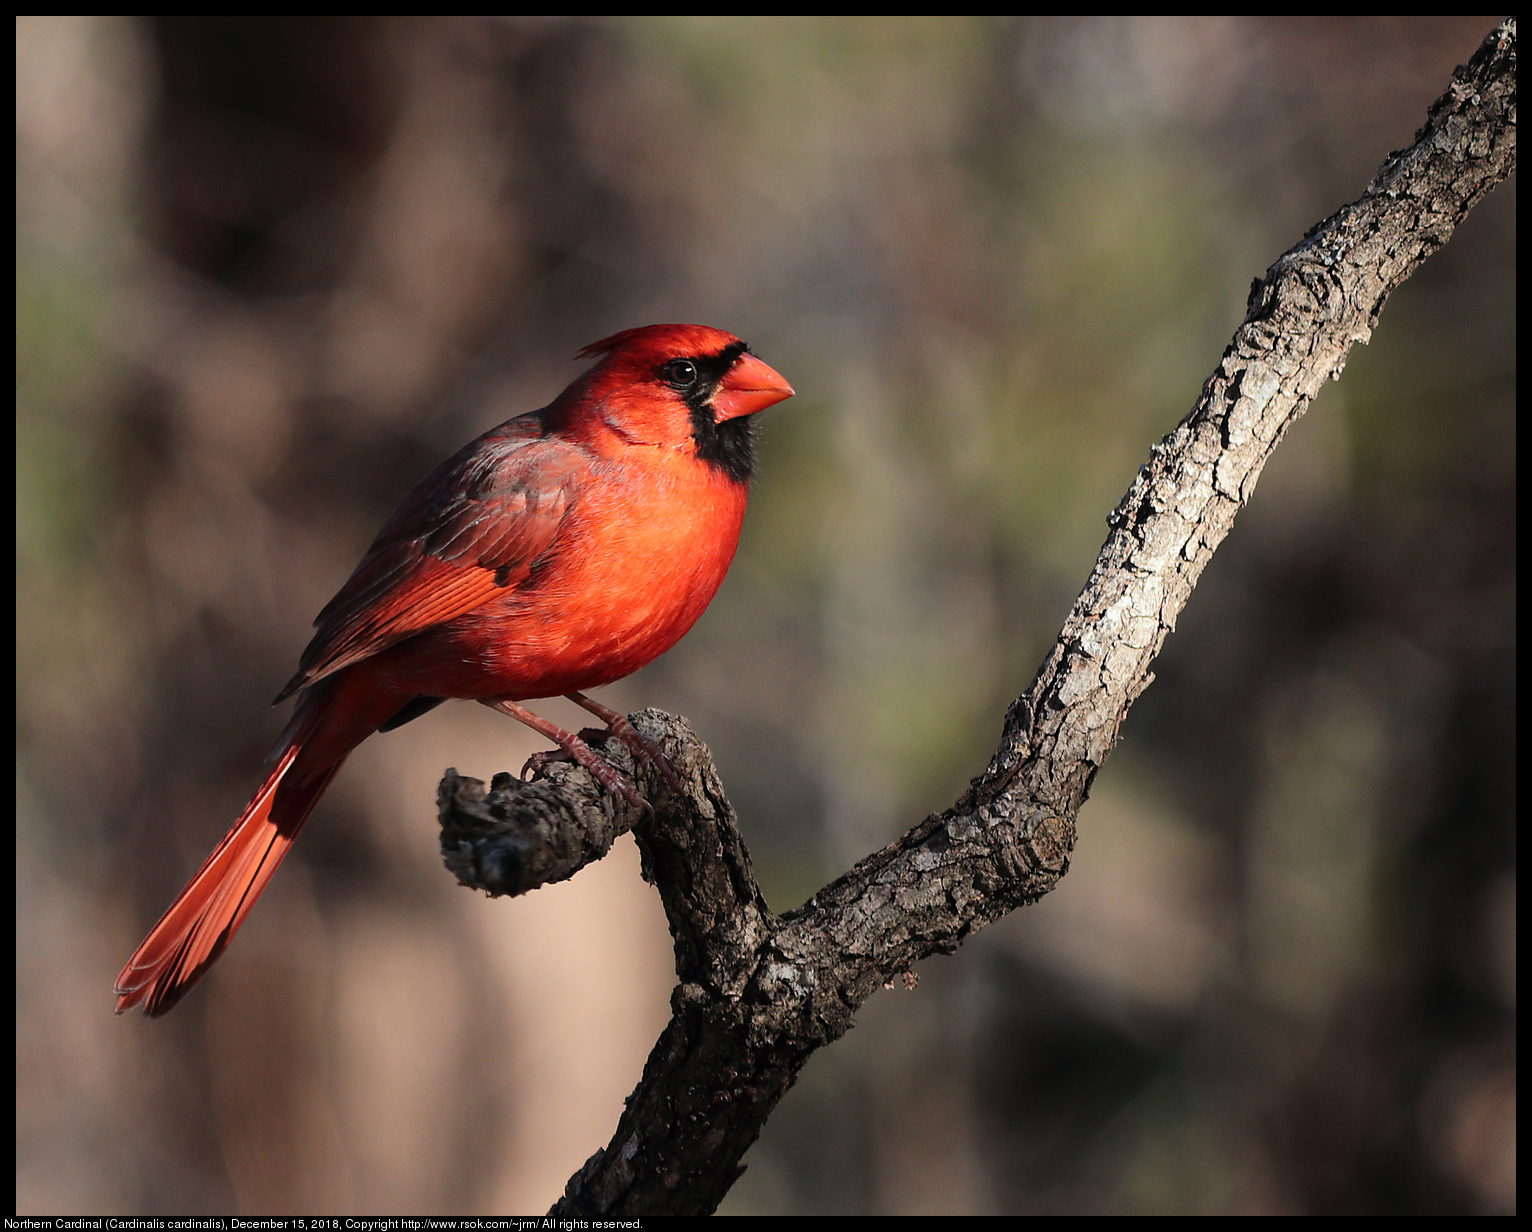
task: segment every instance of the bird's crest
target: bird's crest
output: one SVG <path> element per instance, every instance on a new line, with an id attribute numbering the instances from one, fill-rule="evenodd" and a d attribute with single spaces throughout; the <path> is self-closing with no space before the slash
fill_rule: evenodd
<path id="1" fill-rule="evenodd" d="M 631 343 L 658 343 L 668 347 L 674 345 L 682 351 L 694 348 L 700 354 L 713 353 L 738 340 L 733 335 L 710 327 L 683 323 L 670 323 L 644 326 L 624 330 L 585 347 L 576 354 L 575 360 L 594 359 L 607 355 Z"/>

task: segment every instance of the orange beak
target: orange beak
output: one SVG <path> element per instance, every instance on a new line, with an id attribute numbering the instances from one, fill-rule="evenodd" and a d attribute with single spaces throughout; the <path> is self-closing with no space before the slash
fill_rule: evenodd
<path id="1" fill-rule="evenodd" d="M 712 400 L 715 423 L 755 413 L 792 396 L 795 391 L 780 375 L 753 355 L 743 353 L 718 385 Z"/>

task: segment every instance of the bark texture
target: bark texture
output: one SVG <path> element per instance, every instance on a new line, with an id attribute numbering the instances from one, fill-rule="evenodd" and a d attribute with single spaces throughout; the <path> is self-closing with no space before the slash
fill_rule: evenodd
<path id="1" fill-rule="evenodd" d="M 759 893 L 736 819 L 707 749 L 684 720 L 649 709 L 631 716 L 634 726 L 664 749 L 684 783 L 679 795 L 614 739 L 600 750 L 655 805 L 653 817 L 607 795 L 577 766 L 552 763 L 530 784 L 498 774 L 489 789 L 449 771 L 440 788 L 442 848 L 447 865 L 462 883 L 495 894 L 517 894 L 572 875 L 631 827 L 668 916 L 679 974 L 669 1021 L 610 1141 L 573 1177 L 553 1213 L 568 1218 L 711 1213 L 742 1170 L 738 1163 L 811 1052 L 846 1033 L 866 998 L 931 954 L 952 952 L 972 932 L 1048 892 L 1068 870 L 1077 814 L 1133 703 L 1152 680 L 1151 663 L 1279 442 L 1326 380 L 1339 378 L 1351 346 L 1368 340 L 1389 294 L 1447 239 L 1477 201 L 1515 170 L 1517 21 L 1510 17 L 1457 72 L 1408 149 L 1390 154 L 1363 195 L 1318 225 L 1252 284 L 1247 315 L 1184 421 L 1157 446 L 1108 520 L 1110 532 L 1089 578 L 1033 683 L 1006 713 L 1002 739 L 987 769 L 955 804 L 864 859 L 797 909 L 774 917 Z"/>

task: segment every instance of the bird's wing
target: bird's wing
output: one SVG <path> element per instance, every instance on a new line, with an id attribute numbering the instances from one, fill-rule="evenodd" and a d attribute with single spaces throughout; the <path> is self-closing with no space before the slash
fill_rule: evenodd
<path id="1" fill-rule="evenodd" d="M 300 659 L 300 669 L 277 700 L 408 638 L 475 609 L 499 591 L 524 581 L 537 561 L 549 549 L 588 472 L 590 456 L 577 445 L 542 433 L 541 419 L 524 415 L 481 437 L 437 468 L 411 492 L 381 531 L 348 581 L 314 620 L 318 631 Z"/>

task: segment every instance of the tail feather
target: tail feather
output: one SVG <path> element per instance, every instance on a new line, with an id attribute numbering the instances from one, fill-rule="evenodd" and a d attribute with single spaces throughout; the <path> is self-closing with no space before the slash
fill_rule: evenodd
<path id="1" fill-rule="evenodd" d="M 173 1007 L 224 951 L 285 854 L 342 761 L 302 774 L 279 794 L 323 706 L 297 716 L 289 739 L 264 782 L 228 833 L 122 968 L 115 985 L 117 1014 L 143 1001 L 146 1015 L 157 1018 Z"/>

